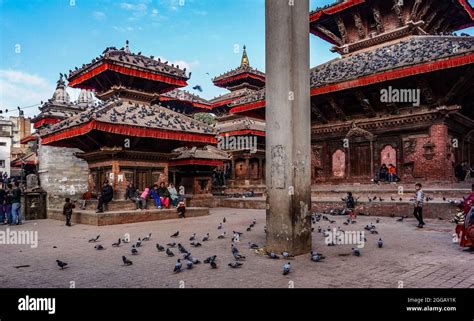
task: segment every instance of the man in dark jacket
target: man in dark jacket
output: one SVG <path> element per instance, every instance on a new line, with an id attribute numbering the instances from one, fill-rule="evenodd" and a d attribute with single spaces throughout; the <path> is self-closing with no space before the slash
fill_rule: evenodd
<path id="1" fill-rule="evenodd" d="M 112 187 L 110 186 L 108 181 L 105 181 L 103 187 L 101 194 L 98 200 L 98 204 L 96 213 L 102 213 L 104 212 L 103 207 L 103 205 L 108 203 L 112 201 L 114 192 Z"/>
<path id="2" fill-rule="evenodd" d="M 1 181 L 0 186 L 0 224 L 6 224 L 6 222 L 8 219 L 8 214 L 6 213 L 4 203 L 5 205 L 5 200 L 6 192 L 3 187 L 3 181 Z"/>

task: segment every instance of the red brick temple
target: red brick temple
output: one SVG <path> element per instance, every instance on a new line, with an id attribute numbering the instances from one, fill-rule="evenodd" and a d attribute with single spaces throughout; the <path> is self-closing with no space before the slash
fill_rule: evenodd
<path id="1" fill-rule="evenodd" d="M 70 87 L 93 90 L 100 103 L 60 122 L 54 123 L 50 121 L 48 127 L 40 129 L 41 145 L 81 149 L 75 155 L 87 162 L 89 174 L 88 190 L 99 192 L 103 181 L 107 179 L 113 184 L 116 199 L 123 199 L 126 186 L 131 181 L 141 190 L 159 182 L 177 181 L 175 177 L 169 177 L 169 168 L 171 160 L 180 154 L 172 151 L 178 148 L 192 146 L 199 147 L 216 144 L 215 130 L 205 124 L 155 103 L 160 101 L 162 96 L 178 88 L 186 86 L 188 78 L 186 71 L 155 58 L 133 53 L 129 50 L 127 41 L 127 47 L 120 49 L 109 47 L 101 55 L 82 67 L 70 72 L 68 79 Z M 208 166 L 215 166 L 214 161 L 206 160 L 197 165 Z"/>
<path id="2" fill-rule="evenodd" d="M 397 174 L 405 181 L 454 181 L 453 165 L 466 159 L 471 165 L 474 160 L 474 150 L 471 146 L 474 132 L 474 37 L 465 34 L 455 35 L 454 31 L 474 25 L 474 10 L 465 0 L 451 1 L 424 1 L 418 0 L 386 1 L 345 0 L 310 12 L 310 29 L 312 33 L 332 43 L 334 52 L 340 53 L 341 57 L 315 67 L 311 71 L 312 151 L 312 182 L 369 182 L 382 164 L 394 164 L 397 168 Z M 265 114 L 265 90 L 232 102 L 230 112 L 241 115 L 258 115 L 263 119 Z"/>

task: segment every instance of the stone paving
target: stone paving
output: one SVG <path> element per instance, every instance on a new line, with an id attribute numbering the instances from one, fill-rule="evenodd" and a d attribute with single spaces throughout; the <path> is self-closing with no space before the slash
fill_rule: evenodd
<path id="1" fill-rule="evenodd" d="M 397 223 L 396 218 L 382 217 L 380 223 L 375 224 L 376 217 L 358 217 L 358 223 L 348 226 L 341 224 L 346 218 L 330 216 L 337 224 L 317 223 L 313 238 L 313 247 L 327 257 L 322 263 L 311 262 L 306 254 L 292 260 L 292 272 L 286 276 L 282 275 L 283 260 L 272 260 L 257 254 L 246 245 L 249 240 L 263 246 L 265 241 L 265 210 L 216 208 L 211 210 L 211 216 L 101 227 L 78 225 L 68 228 L 61 221 L 51 220 L 30 221 L 21 226 L 10 227 L 10 231 L 27 230 L 38 231 L 39 243 L 37 249 L 27 245 L 0 245 L 0 288 L 68 288 L 73 283 L 78 288 L 119 288 L 126 287 L 177 288 L 181 286 L 195 288 L 281 287 L 330 288 L 398 288 L 402 281 L 404 288 L 474 288 L 474 255 L 459 248 L 452 240 L 454 225 L 444 220 L 426 219 L 427 226 L 422 230 L 417 229 L 415 219 L 409 218 Z M 338 226 L 347 231 L 364 231 L 363 227 L 371 222 L 376 225 L 380 235 L 365 234 L 367 241 L 360 257 L 351 256 L 352 245 L 327 246 L 324 242 L 324 236 L 316 232 L 318 225 L 324 228 Z M 201 264 L 177 274 L 172 273 L 177 257 L 168 258 L 165 253 L 158 253 L 155 247 L 155 243 L 165 244 L 173 240 L 181 243 L 196 257 L 202 260 L 211 255 L 217 255 L 218 270 L 212 270 L 209 265 Z M 245 232 L 238 246 L 240 253 L 248 257 L 241 269 L 232 269 L 226 265 L 234 260 L 230 252 L 231 236 L 233 230 Z M 138 256 L 130 255 L 131 243 L 115 249 L 110 245 L 125 233 L 129 233 L 133 241 L 152 232 L 152 240 L 144 243 Z M 200 248 L 192 248 L 188 240 L 192 233 L 196 233 L 200 241 L 208 231 L 212 238 Z M 97 251 L 88 240 L 99 234 L 105 251 Z M 228 237 L 222 240 L 216 238 L 222 232 L 216 229 L 225 216 L 228 222 L 223 225 Z M 56 264 L 56 258 L 69 263 L 69 267 L 61 271 Z M 121 258 L 123 254 L 133 261 L 133 266 L 123 266 Z M 245 233 L 247 227 L 254 218 L 258 221 L 253 231 Z M 380 236 L 386 244 L 381 250 L 375 245 Z M 170 238 L 178 229 L 181 236 L 177 239 Z M 0 230 L 5 231 L 8 226 L 1 226 Z M 179 250 L 173 249 L 176 255 Z"/>

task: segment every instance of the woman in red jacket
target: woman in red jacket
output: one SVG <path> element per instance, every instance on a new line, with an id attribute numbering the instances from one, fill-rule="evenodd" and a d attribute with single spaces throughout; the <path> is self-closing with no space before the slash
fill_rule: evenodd
<path id="1" fill-rule="evenodd" d="M 458 234 L 460 241 L 460 246 L 464 247 L 468 247 L 472 250 L 474 250 L 474 184 L 472 184 L 472 190 L 470 194 L 466 199 L 465 197 L 463 203 L 464 221 L 464 225 L 458 225 L 456 229 L 456 233 Z"/>

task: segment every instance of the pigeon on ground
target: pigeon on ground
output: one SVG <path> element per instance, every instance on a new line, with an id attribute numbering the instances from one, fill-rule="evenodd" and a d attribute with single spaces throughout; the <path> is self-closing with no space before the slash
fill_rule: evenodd
<path id="1" fill-rule="evenodd" d="M 179 231 L 178 231 L 172 235 L 171 234 L 171 238 L 177 238 L 179 235 Z"/>
<path id="2" fill-rule="evenodd" d="M 377 243 L 379 248 L 382 248 L 383 246 L 383 240 L 380 238 Z"/>
<path id="3" fill-rule="evenodd" d="M 251 226 L 250 226 L 245 230 L 248 232 L 252 231 L 251 230 Z"/>
<path id="4" fill-rule="evenodd" d="M 100 245 L 96 245 L 94 248 L 97 250 L 105 250 L 105 249 L 102 245 L 98 244 Z"/>
<path id="5" fill-rule="evenodd" d="M 288 275 L 290 273 L 291 267 L 291 263 L 289 262 L 287 263 L 283 266 L 283 275 Z"/>
<path id="6" fill-rule="evenodd" d="M 185 253 L 187 254 L 183 254 L 183 259 L 187 260 L 191 258 L 191 253 Z"/>
<path id="7" fill-rule="evenodd" d="M 136 244 L 136 246 L 137 248 L 142 246 L 142 240 L 139 238 Z"/>
<path id="8" fill-rule="evenodd" d="M 165 244 L 167 245 L 167 246 L 171 248 L 175 248 L 176 247 L 176 243 L 174 242 L 172 243 Z"/>
<path id="9" fill-rule="evenodd" d="M 192 269 L 193 267 L 193 262 L 189 260 L 186 260 L 186 265 L 188 269 Z"/>
<path id="10" fill-rule="evenodd" d="M 100 237 L 100 235 L 99 235 L 95 238 L 93 238 L 89 240 L 89 243 L 93 243 L 97 242 Z"/>
<path id="11" fill-rule="evenodd" d="M 177 273 L 181 272 L 182 264 L 180 259 L 178 259 L 175 265 L 174 270 L 174 271 L 172 272 Z"/>
<path id="12" fill-rule="evenodd" d="M 121 243 L 121 239 L 119 237 L 118 241 L 112 244 L 113 247 L 119 247 Z"/>
<path id="13" fill-rule="evenodd" d="M 236 262 L 229 263 L 228 266 L 230 266 L 232 268 L 240 268 L 243 264 L 239 262 L 236 261 Z"/>
<path id="14" fill-rule="evenodd" d="M 289 253 L 285 251 L 280 254 L 286 259 L 293 259 L 294 257 L 294 256 L 289 254 Z"/>
<path id="15" fill-rule="evenodd" d="M 318 228 L 318 233 L 321 233 L 322 230 L 320 226 Z"/>
<path id="16" fill-rule="evenodd" d="M 238 253 L 239 251 L 233 242 L 231 245 L 231 250 L 233 254 Z"/>
<path id="17" fill-rule="evenodd" d="M 379 222 L 380 224 L 380 219 L 378 217 L 376 220 L 377 225 Z"/>
<path id="18" fill-rule="evenodd" d="M 167 256 L 169 257 L 173 257 L 174 255 L 174 253 L 168 248 L 167 247 L 166 252 Z"/>
<path id="19" fill-rule="evenodd" d="M 352 254 L 355 256 L 359 256 L 361 255 L 360 250 L 356 248 L 352 248 Z"/>
<path id="20" fill-rule="evenodd" d="M 312 251 L 311 252 L 311 260 L 315 262 L 320 262 L 323 258 L 324 260 L 324 256 L 316 252 Z"/>
<path id="21" fill-rule="evenodd" d="M 193 233 L 189 240 L 190 241 L 194 241 L 196 238 L 196 233 Z"/>
<path id="22" fill-rule="evenodd" d="M 65 267 L 69 264 L 68 263 L 60 261 L 61 260 L 56 260 L 57 264 L 61 269 L 61 270 L 65 268 L 67 268 Z"/>
<path id="23" fill-rule="evenodd" d="M 202 242 L 204 242 L 208 241 L 210 237 L 209 234 L 210 233 L 207 233 L 202 240 Z"/>
<path id="24" fill-rule="evenodd" d="M 133 264 L 133 262 L 125 257 L 126 256 L 122 256 L 122 260 L 124 264 L 124 265 L 129 266 Z"/>
<path id="25" fill-rule="evenodd" d="M 183 253 L 188 253 L 188 252 L 179 242 L 178 244 L 178 248 L 180 252 L 180 253 L 185 254 Z"/>
<path id="26" fill-rule="evenodd" d="M 213 256 L 206 258 L 204 261 L 205 264 L 208 264 L 215 261 L 217 257 L 218 256 L 214 255 Z"/>
<path id="27" fill-rule="evenodd" d="M 132 255 L 137 255 L 138 254 L 138 250 L 136 249 L 135 245 L 133 245 L 131 251 Z"/>
<path id="28" fill-rule="evenodd" d="M 159 244 L 157 242 L 156 247 L 158 252 L 162 252 L 165 251 L 165 248 Z"/>
<path id="29" fill-rule="evenodd" d="M 201 243 L 194 241 L 191 243 L 190 244 L 191 246 L 196 247 L 200 247 L 203 245 Z"/>
<path id="30" fill-rule="evenodd" d="M 218 239 L 224 239 L 226 234 L 225 230 L 221 235 L 218 236 Z"/>
<path id="31" fill-rule="evenodd" d="M 251 249 L 257 249 L 260 247 L 258 245 L 254 243 L 248 242 L 250 250 Z"/>
<path id="32" fill-rule="evenodd" d="M 374 229 L 370 230 L 370 233 L 373 234 L 379 234 L 378 231 L 377 231 Z"/>
<path id="33" fill-rule="evenodd" d="M 245 260 L 246 258 L 245 256 L 241 255 L 238 253 L 233 253 L 233 255 L 236 261 Z"/>
<path id="34" fill-rule="evenodd" d="M 217 265 L 215 261 L 211 261 L 210 264 L 212 269 L 217 269 Z"/>
<path id="35" fill-rule="evenodd" d="M 219 230 L 223 228 L 223 227 L 222 223 L 220 223 L 217 229 Z"/>
<path id="36" fill-rule="evenodd" d="M 150 241 L 152 233 L 149 233 L 149 235 L 143 238 L 142 241 Z"/>
<path id="37" fill-rule="evenodd" d="M 226 223 L 226 218 L 224 216 L 223 221 L 223 223 Z"/>
<path id="38" fill-rule="evenodd" d="M 397 219 L 397 222 L 403 222 L 404 218 L 405 217 L 400 217 L 402 218 Z"/>
<path id="39" fill-rule="evenodd" d="M 267 254 L 269 258 L 274 259 L 279 259 L 280 257 L 274 253 L 272 252 L 271 252 Z"/>
<path id="40" fill-rule="evenodd" d="M 199 264 L 202 262 L 200 260 L 194 257 L 192 257 L 191 260 L 193 264 Z"/>

